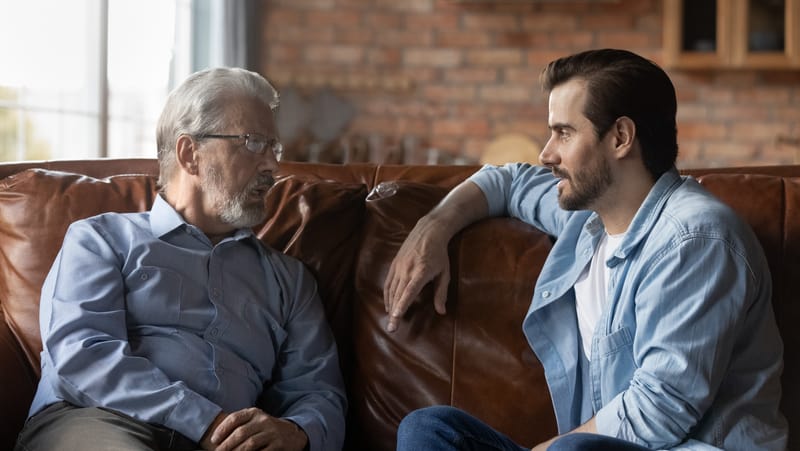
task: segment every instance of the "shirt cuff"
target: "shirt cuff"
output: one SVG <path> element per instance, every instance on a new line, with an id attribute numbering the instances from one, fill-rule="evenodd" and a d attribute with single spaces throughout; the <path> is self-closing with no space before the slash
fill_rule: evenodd
<path id="1" fill-rule="evenodd" d="M 195 442 L 199 443 L 210 425 L 216 417 L 222 410 L 219 406 L 198 394 L 187 390 L 182 398 L 172 410 L 166 419 L 164 426 L 179 432 Z"/>
<path id="2" fill-rule="evenodd" d="M 306 449 L 310 451 L 322 451 L 324 448 L 324 432 L 318 422 L 310 416 L 304 415 L 296 415 L 294 416 L 282 417 L 282 419 L 290 421 L 294 423 L 304 431 L 308 439 L 308 443 Z"/>
<path id="3" fill-rule="evenodd" d="M 597 412 L 595 416 L 595 424 L 598 434 L 613 437 L 618 437 L 618 433 L 624 420 L 622 401 L 622 396 L 624 392 L 621 392 L 599 410 Z"/>

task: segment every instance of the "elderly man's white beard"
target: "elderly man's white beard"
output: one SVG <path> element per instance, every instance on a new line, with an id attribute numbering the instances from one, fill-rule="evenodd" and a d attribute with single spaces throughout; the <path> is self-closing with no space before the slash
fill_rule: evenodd
<path id="1" fill-rule="evenodd" d="M 202 181 L 203 186 L 215 203 L 221 221 L 236 228 L 248 228 L 259 224 L 265 220 L 267 212 L 264 202 L 248 205 L 248 199 L 256 189 L 269 188 L 275 182 L 270 175 L 263 175 L 255 178 L 240 191 L 232 195 L 225 190 L 225 184 L 221 172 L 215 167 L 209 166 L 205 172 Z"/>

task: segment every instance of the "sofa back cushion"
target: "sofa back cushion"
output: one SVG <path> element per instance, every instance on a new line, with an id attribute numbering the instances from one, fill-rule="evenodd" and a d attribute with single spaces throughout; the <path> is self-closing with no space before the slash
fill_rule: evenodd
<path id="1" fill-rule="evenodd" d="M 403 416 L 414 409 L 436 404 L 453 405 L 469 411 L 521 443 L 533 444 L 551 437 L 556 431 L 550 400 L 541 365 L 531 351 L 522 333 L 521 324 L 530 303 L 536 277 L 551 246 L 549 237 L 515 219 L 495 218 L 479 222 L 462 231 L 450 243 L 450 280 L 446 316 L 434 312 L 432 284 L 425 288 L 418 303 L 413 304 L 396 332 L 387 334 L 382 288 L 389 266 L 404 240 L 419 218 L 426 213 L 448 192 L 449 188 L 407 181 L 397 181 L 378 184 L 368 197 L 364 239 L 356 269 L 356 298 L 354 327 L 355 355 L 351 409 L 352 426 L 348 436 L 348 449 L 389 450 L 395 447 L 396 428 Z"/>
<path id="2" fill-rule="evenodd" d="M 26 356 L 37 373 L 41 342 L 39 334 L 38 311 L 40 288 L 60 247 L 67 228 L 73 221 L 107 211 L 126 212 L 147 210 L 152 203 L 155 193 L 155 180 L 149 176 L 123 175 L 100 179 L 70 173 L 37 169 L 30 169 L 3 179 L 0 183 L 0 298 L 7 323 L 22 345 Z"/>
<path id="3" fill-rule="evenodd" d="M 361 239 L 361 229 L 364 218 L 367 189 L 365 184 L 349 182 L 345 183 L 305 176 L 282 177 L 269 192 L 266 199 L 269 217 L 263 225 L 255 228 L 257 236 L 266 244 L 304 262 L 316 278 L 329 323 L 336 338 L 345 379 L 349 380 L 349 370 L 352 357 L 353 274 L 357 252 Z"/>

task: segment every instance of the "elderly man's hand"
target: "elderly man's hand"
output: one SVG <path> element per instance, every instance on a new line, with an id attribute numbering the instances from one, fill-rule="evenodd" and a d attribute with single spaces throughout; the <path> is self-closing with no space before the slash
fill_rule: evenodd
<path id="1" fill-rule="evenodd" d="M 247 451 L 256 450 L 279 451 L 302 451 L 308 443 L 308 438 L 304 431 L 293 422 L 271 416 L 257 408 L 249 408 L 228 414 L 220 414 L 211 426 L 201 442 L 203 449 L 211 451 Z"/>

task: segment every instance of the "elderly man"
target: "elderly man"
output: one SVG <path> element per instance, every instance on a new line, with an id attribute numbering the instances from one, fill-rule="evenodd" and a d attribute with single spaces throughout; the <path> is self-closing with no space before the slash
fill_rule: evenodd
<path id="1" fill-rule="evenodd" d="M 557 238 L 538 279 L 531 305 L 521 327 L 544 367 L 561 438 L 521 447 L 466 413 L 450 407 L 432 407 L 411 413 L 399 426 L 398 450 L 499 449 L 604 450 L 687 449 L 784 450 L 787 437 L 787 423 L 779 411 L 782 346 L 771 305 L 771 280 L 764 253 L 748 225 L 692 179 L 680 176 L 674 166 L 677 154 L 675 89 L 665 72 L 649 60 L 620 49 L 591 50 L 554 61 L 543 72 L 544 87 L 550 91 L 548 124 L 552 135 L 540 155 L 541 167 L 519 164 L 487 167 L 459 186 L 414 227 L 390 268 L 384 290 L 391 331 L 427 282 L 436 281 L 435 308 L 443 314 L 449 273 L 446 244 L 459 229 L 486 216 L 510 214 Z"/>
<path id="2" fill-rule="evenodd" d="M 279 99 L 273 87 L 259 74 L 239 69 L 216 69 L 196 72 L 170 94 L 157 125 L 160 194 L 149 212 L 133 214 L 104 214 L 72 224 L 42 289 L 40 323 L 43 346 L 40 381 L 25 428 L 18 439 L 18 450 L 140 450 L 144 449 L 271 450 L 339 450 L 343 442 L 346 402 L 335 345 L 311 274 L 297 261 L 261 244 L 250 229 L 266 218 L 264 195 L 272 184 L 281 151 L 273 115 Z"/>

